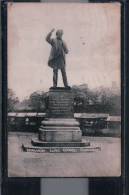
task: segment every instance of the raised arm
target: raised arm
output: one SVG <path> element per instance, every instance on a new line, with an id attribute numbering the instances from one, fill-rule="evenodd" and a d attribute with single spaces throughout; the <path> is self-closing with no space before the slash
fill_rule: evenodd
<path id="1" fill-rule="evenodd" d="M 52 44 L 52 37 L 51 39 L 52 33 L 53 33 L 55 29 L 53 29 L 47 34 L 46 39 L 46 41 L 50 44 Z"/>

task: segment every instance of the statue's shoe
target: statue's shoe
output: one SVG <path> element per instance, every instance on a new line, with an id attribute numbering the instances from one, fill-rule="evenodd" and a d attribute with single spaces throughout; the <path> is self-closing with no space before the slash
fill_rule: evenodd
<path id="1" fill-rule="evenodd" d="M 71 89 L 71 87 L 69 86 L 65 86 L 66 89 Z"/>

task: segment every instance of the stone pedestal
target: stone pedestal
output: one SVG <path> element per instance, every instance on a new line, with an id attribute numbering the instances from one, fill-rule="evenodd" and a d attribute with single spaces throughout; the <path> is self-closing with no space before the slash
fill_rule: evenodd
<path id="1" fill-rule="evenodd" d="M 46 117 L 46 119 L 41 122 L 41 125 L 39 129 L 39 134 L 38 138 L 32 139 L 31 142 L 32 146 L 27 147 L 23 146 L 23 149 L 26 151 L 50 152 L 84 152 L 88 150 L 89 149 L 90 143 L 82 140 L 82 136 L 78 121 L 74 118 L 73 105 L 73 96 L 72 91 L 71 89 L 63 88 L 50 88 L 49 92 L 48 111 Z"/>
<path id="2" fill-rule="evenodd" d="M 42 120 L 41 126 L 39 130 L 39 140 L 44 142 L 44 144 L 50 142 L 49 145 L 54 145 L 50 143 L 52 142 L 56 143 L 57 142 L 63 142 L 55 145 L 65 145 L 65 143 L 70 146 L 70 142 L 81 142 L 82 136 L 79 124 L 74 118 L 73 107 L 73 95 L 71 89 L 61 88 L 54 88 L 56 89 L 51 88 L 49 91 L 49 107 L 47 115 L 47 117 L 43 122 Z"/>

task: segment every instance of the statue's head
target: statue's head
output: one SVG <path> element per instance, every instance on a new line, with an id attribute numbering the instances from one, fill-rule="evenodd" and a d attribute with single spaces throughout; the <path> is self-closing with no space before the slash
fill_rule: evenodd
<path id="1" fill-rule="evenodd" d="M 60 29 L 56 31 L 56 34 L 57 38 L 62 38 L 63 32 L 63 31 L 64 30 Z"/>

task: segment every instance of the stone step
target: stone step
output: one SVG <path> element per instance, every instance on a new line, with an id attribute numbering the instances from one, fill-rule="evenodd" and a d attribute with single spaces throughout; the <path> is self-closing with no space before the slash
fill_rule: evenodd
<path id="1" fill-rule="evenodd" d="M 59 118 L 60 119 L 53 119 L 43 120 L 41 123 L 41 125 L 46 126 L 60 126 L 67 127 L 65 126 L 69 127 L 67 126 L 72 127 L 79 126 L 79 122 L 74 119 L 74 120 Z"/>
<path id="2" fill-rule="evenodd" d="M 65 126 L 66 127 L 62 126 L 45 126 L 41 125 L 39 129 L 40 130 L 42 130 L 47 131 L 45 130 L 50 131 L 80 131 L 80 128 L 76 126 L 75 127 Z"/>
<path id="3" fill-rule="evenodd" d="M 97 146 L 95 147 L 96 146 L 82 147 L 40 147 L 34 146 L 27 144 L 29 145 L 22 144 L 22 147 L 23 151 L 28 152 L 43 153 L 75 153 L 90 152 L 94 152 L 101 151 L 101 148 Z"/>
<path id="4" fill-rule="evenodd" d="M 90 142 L 82 141 L 84 142 L 47 142 L 39 141 L 41 140 L 34 138 L 36 139 L 32 139 L 31 142 L 31 143 L 33 146 L 46 147 L 81 147 L 90 146 Z"/>

